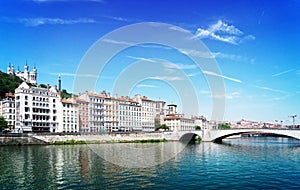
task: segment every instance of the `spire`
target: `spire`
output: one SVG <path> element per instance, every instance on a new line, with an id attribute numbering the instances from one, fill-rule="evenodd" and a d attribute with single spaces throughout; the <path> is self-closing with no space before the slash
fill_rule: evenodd
<path id="1" fill-rule="evenodd" d="M 61 77 L 59 73 L 58 78 L 58 90 L 61 91 Z"/>

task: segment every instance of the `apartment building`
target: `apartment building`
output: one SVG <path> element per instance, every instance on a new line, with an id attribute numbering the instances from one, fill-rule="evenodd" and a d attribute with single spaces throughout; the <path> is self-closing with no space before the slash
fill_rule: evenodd
<path id="1" fill-rule="evenodd" d="M 58 125 L 58 115 L 57 111 L 59 102 L 59 97 L 55 86 L 44 88 L 30 86 L 24 82 L 15 90 L 15 128 L 17 131 L 30 132 L 56 132 Z"/>
<path id="2" fill-rule="evenodd" d="M 88 133 L 90 132 L 89 128 L 88 115 L 88 105 L 89 105 L 87 101 L 83 99 L 79 98 L 75 98 L 76 101 L 78 105 L 78 110 L 79 114 L 78 112 L 79 118 L 79 132 L 84 133 Z"/>
<path id="3" fill-rule="evenodd" d="M 58 119 L 59 123 L 57 130 L 57 132 L 61 132 L 74 133 L 79 132 L 79 106 L 75 99 L 73 98 L 69 98 L 67 99 L 61 99 L 58 105 L 59 109 L 59 115 Z"/>
<path id="4" fill-rule="evenodd" d="M 5 96 L 5 98 L 0 101 L 0 116 L 3 116 L 5 120 L 6 120 L 8 124 L 8 128 L 11 130 L 14 129 L 15 123 L 15 98 L 14 94 L 8 93 L 6 93 Z"/>
<path id="5" fill-rule="evenodd" d="M 159 100 L 159 101 L 152 100 L 145 96 L 140 96 L 142 95 L 139 94 L 135 95 L 134 100 L 140 104 L 141 106 L 141 117 L 142 131 L 148 132 L 151 131 L 155 131 L 155 119 L 159 117 L 160 119 L 162 114 L 163 116 L 164 114 L 164 110 L 165 102 Z"/>
<path id="6" fill-rule="evenodd" d="M 130 97 L 120 97 L 122 98 L 114 99 L 118 106 L 118 127 L 119 131 L 141 131 L 143 130 L 142 126 L 141 117 L 141 113 L 142 107 L 139 103 L 134 100 L 129 98 Z"/>
<path id="7" fill-rule="evenodd" d="M 88 101 L 88 120 L 89 132 L 92 133 L 105 133 L 104 120 L 104 100 L 106 96 L 102 93 L 99 94 L 86 92 L 84 93 L 79 95 L 79 98 L 85 100 L 87 103 Z"/>

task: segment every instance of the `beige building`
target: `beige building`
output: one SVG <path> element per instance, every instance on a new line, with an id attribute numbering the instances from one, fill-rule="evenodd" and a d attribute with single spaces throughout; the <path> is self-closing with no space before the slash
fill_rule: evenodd
<path id="1" fill-rule="evenodd" d="M 194 119 L 186 118 L 181 116 L 173 115 L 167 115 L 164 119 L 165 124 L 168 126 L 171 131 L 176 131 L 174 132 L 181 131 L 190 131 L 195 130 L 195 125 L 196 127 L 195 121 Z"/>
<path id="2" fill-rule="evenodd" d="M 88 122 L 89 124 L 88 117 L 88 102 L 85 100 L 78 98 L 76 98 L 76 101 L 78 105 L 79 119 L 79 132 L 84 133 L 88 133 L 90 132 Z"/>
<path id="3" fill-rule="evenodd" d="M 99 94 L 87 92 L 84 93 L 79 95 L 79 98 L 85 100 L 87 103 L 88 101 L 88 119 L 87 117 L 89 130 L 88 132 L 93 133 L 104 133 L 106 132 L 104 126 L 104 100 L 106 96 L 103 93 Z"/>

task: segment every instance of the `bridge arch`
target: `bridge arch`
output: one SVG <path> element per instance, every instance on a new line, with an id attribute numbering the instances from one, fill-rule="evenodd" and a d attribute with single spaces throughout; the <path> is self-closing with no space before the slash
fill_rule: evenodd
<path id="1" fill-rule="evenodd" d="M 198 136 L 202 141 L 202 133 L 198 131 L 192 131 L 194 132 L 190 131 L 191 132 L 185 131 L 187 132 L 182 132 L 179 136 L 179 141 L 181 141 L 185 142 L 195 140 L 195 138 Z"/>
<path id="2" fill-rule="evenodd" d="M 286 137 L 298 139 L 300 140 L 300 130 L 295 130 L 277 129 L 234 129 L 230 130 L 219 130 L 211 131 L 210 134 L 212 138 L 211 137 L 211 141 L 218 142 L 222 141 L 222 139 L 235 135 L 238 135 L 248 133 L 263 133 L 273 135 L 285 136 Z"/>

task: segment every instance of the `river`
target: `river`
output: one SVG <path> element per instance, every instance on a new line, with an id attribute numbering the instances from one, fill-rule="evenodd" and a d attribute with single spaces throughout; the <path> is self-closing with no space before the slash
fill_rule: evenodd
<path id="1" fill-rule="evenodd" d="M 295 139 L 279 137 L 250 137 L 244 138 L 223 140 L 222 144 L 211 143 L 189 144 L 188 145 L 178 142 L 169 142 L 153 144 L 141 143 L 83 145 L 11 146 L 0 146 L 0 189 L 128 189 L 219 189 L 300 189 L 300 141 Z M 139 167 L 144 163 L 145 167 Z"/>

